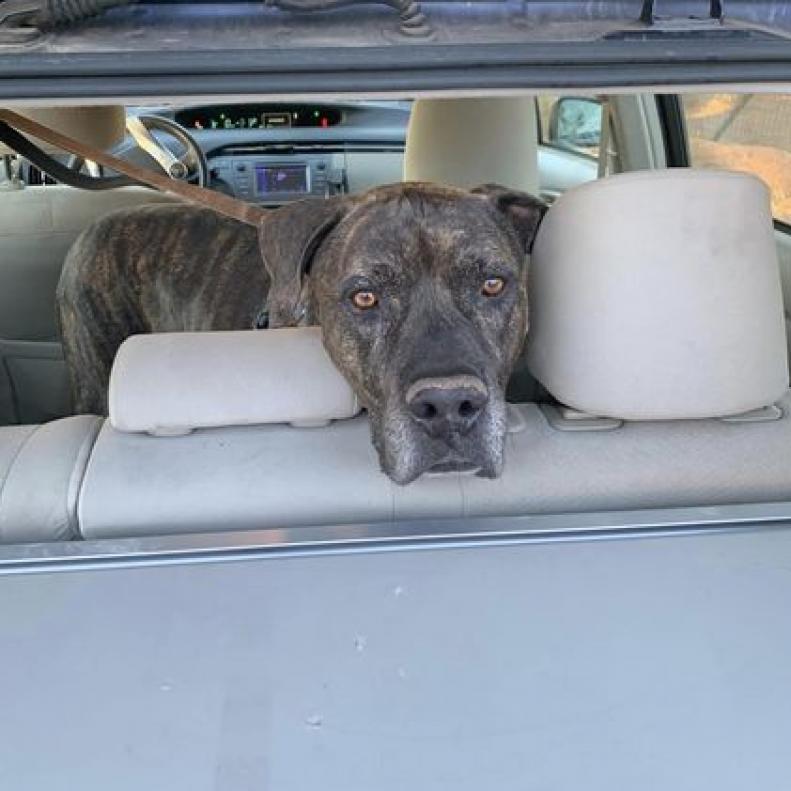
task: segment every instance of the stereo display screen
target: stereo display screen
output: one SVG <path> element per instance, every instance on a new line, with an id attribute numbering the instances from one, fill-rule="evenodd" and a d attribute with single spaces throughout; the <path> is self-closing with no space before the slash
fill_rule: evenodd
<path id="1" fill-rule="evenodd" d="M 285 193 L 305 193 L 309 192 L 307 169 L 306 165 L 268 165 L 256 164 L 255 168 L 256 182 L 256 193 L 261 196 L 274 195 Z"/>

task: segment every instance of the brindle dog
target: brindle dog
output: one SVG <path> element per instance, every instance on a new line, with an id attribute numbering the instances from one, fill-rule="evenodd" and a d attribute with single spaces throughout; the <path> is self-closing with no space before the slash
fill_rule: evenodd
<path id="1" fill-rule="evenodd" d="M 77 412 L 106 413 L 109 372 L 118 346 L 129 335 L 145 332 L 252 328 L 267 305 L 270 327 L 321 324 L 325 348 L 369 412 L 373 440 L 384 472 L 403 485 L 427 471 L 474 469 L 483 477 L 496 477 L 502 470 L 506 429 L 505 386 L 527 331 L 527 257 L 546 206 L 532 196 L 489 185 L 469 192 L 425 184 L 405 183 L 378 188 L 359 196 L 298 202 L 268 213 L 258 231 L 205 209 L 179 205 L 158 205 L 112 213 L 84 232 L 68 254 L 58 290 L 61 329 Z"/>

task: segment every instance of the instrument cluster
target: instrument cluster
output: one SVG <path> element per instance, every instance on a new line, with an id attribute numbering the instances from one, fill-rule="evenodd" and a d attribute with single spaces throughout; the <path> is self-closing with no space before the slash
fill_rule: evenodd
<path id="1" fill-rule="evenodd" d="M 339 109 L 319 105 L 249 104 L 247 105 L 219 105 L 181 110 L 175 114 L 176 122 L 190 130 L 235 129 L 268 129 L 297 127 L 314 128 L 328 128 L 339 124 L 344 116 Z"/>

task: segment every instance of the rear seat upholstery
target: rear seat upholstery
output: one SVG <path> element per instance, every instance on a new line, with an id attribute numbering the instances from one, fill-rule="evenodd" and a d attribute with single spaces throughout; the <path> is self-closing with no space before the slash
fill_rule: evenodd
<path id="1" fill-rule="evenodd" d="M 139 187 L 130 187 L 98 192 L 82 191 L 60 185 L 26 187 L 0 193 L 0 352 L 0 425 L 30 422 L 42 422 L 69 414 L 71 410 L 66 370 L 56 324 L 55 291 L 66 253 L 79 234 L 95 220 L 111 211 L 149 203 L 174 201 L 169 195 Z"/>
<path id="2" fill-rule="evenodd" d="M 87 462 L 102 420 L 94 416 L 74 416 L 38 426 L 16 426 L 0 428 L 0 542 L 33 542 L 74 539 L 81 537 L 77 522 L 77 501 Z"/>
<path id="3" fill-rule="evenodd" d="M 610 431 L 560 431 L 552 425 L 540 405 L 513 405 L 504 476 L 493 482 L 462 474 L 425 477 L 407 487 L 398 487 L 379 471 L 365 416 L 339 420 L 322 429 L 277 425 L 200 429 L 180 438 L 118 432 L 107 422 L 87 416 L 69 418 L 39 427 L 7 427 L 0 430 L 0 540 L 7 542 L 48 541 L 80 537 L 98 538 L 441 517 L 529 514 L 778 501 L 791 498 L 791 394 L 777 401 L 783 416 L 774 421 L 730 423 L 717 419 L 657 422 L 628 422 Z M 101 424 L 92 453 L 90 448 Z"/>
<path id="4" fill-rule="evenodd" d="M 537 404 L 512 407 L 513 432 L 509 437 L 504 475 L 494 482 L 463 474 L 426 477 L 400 488 L 378 471 L 378 461 L 370 442 L 367 420 L 362 416 L 333 423 L 325 428 L 297 428 L 279 425 L 203 430 L 178 438 L 119 433 L 106 423 L 101 430 L 85 478 L 78 516 L 83 536 L 93 538 L 443 517 L 522 514 L 775 501 L 791 496 L 791 396 L 781 399 L 782 419 L 764 423 L 726 423 L 716 419 L 665 423 L 633 422 L 611 431 L 565 432 L 553 427 Z"/>
<path id="5" fill-rule="evenodd" d="M 322 356 L 318 329 L 233 333 L 218 345 L 214 333 L 183 335 L 175 343 L 195 346 L 174 352 L 174 337 L 151 335 L 128 341 L 132 354 L 120 354 L 113 375 L 110 419 L 100 426 L 97 418 L 72 418 L 37 429 L 13 428 L 0 435 L 0 536 L 4 540 L 41 540 L 73 537 L 112 538 L 174 533 L 468 516 L 529 514 L 778 501 L 791 499 L 791 397 L 783 336 L 783 316 L 774 246 L 764 244 L 772 232 L 767 196 L 750 177 L 677 174 L 622 176 L 580 188 L 606 201 L 614 190 L 646 204 L 628 222 L 646 221 L 646 235 L 658 229 L 665 256 L 641 255 L 611 263 L 612 251 L 603 241 L 597 258 L 597 236 L 618 233 L 617 219 L 606 223 L 596 212 L 574 209 L 575 230 L 587 239 L 588 256 L 571 255 L 557 240 L 568 235 L 564 206 L 577 199 L 570 193 L 553 207 L 537 241 L 533 259 L 534 331 L 528 352 L 541 381 L 560 400 L 567 399 L 575 409 L 535 403 L 512 405 L 505 472 L 494 482 L 463 473 L 428 476 L 401 488 L 380 473 L 366 422 L 345 382 Z M 725 250 L 710 223 L 739 227 L 738 251 Z M 669 188 L 689 197 L 682 222 L 679 200 L 663 200 L 659 218 L 646 209 Z M 60 451 L 45 482 L 34 442 Z M 625 334 L 639 354 L 625 366 L 611 365 Z M 580 299 L 597 290 L 603 297 L 613 290 L 616 297 L 579 315 Z M 53 499 L 32 505 L 45 519 L 13 505 L 42 492 L 44 482 Z M 672 344 L 687 346 L 669 354 L 666 335 L 643 328 L 672 318 Z M 293 360 L 287 378 L 272 360 Z M 716 305 L 710 303 L 712 272 L 718 276 Z M 677 283 L 657 292 L 663 272 Z M 710 243 L 689 249 L 690 239 L 701 235 Z M 605 388 L 596 367 L 609 365 Z M 714 212 L 690 210 L 720 201 Z M 194 395 L 190 410 L 172 409 Z M 739 371 L 750 371 L 750 383 L 738 380 Z M 571 269 L 561 265 L 560 257 L 577 261 Z M 237 347 L 238 373 L 231 379 Z M 734 321 L 745 330 L 731 332 Z"/>

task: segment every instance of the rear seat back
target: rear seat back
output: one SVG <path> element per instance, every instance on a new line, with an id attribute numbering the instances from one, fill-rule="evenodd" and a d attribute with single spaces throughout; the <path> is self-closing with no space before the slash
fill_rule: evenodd
<path id="1" fill-rule="evenodd" d="M 199 430 L 182 437 L 159 437 L 118 432 L 106 423 L 99 436 L 87 470 L 79 508 L 80 528 L 85 539 L 392 521 L 426 518 L 536 514 L 775 501 L 791 499 L 791 396 L 780 400 L 782 416 L 772 422 L 727 422 L 717 419 L 657 422 L 629 422 L 609 431 L 560 431 L 537 404 L 512 406 L 504 475 L 495 481 L 464 474 L 425 476 L 405 487 L 395 485 L 380 471 L 365 416 L 336 421 L 324 428 L 298 428 L 283 424 Z"/>
<path id="2" fill-rule="evenodd" d="M 76 517 L 82 537 L 97 538 L 447 517 L 530 514 L 791 500 L 791 395 L 787 391 L 786 354 L 775 334 L 782 322 L 775 254 L 762 245 L 764 219 L 772 227 L 763 193 L 748 182 L 742 196 L 744 213 L 763 205 L 749 222 L 723 213 L 722 222 L 742 222 L 741 254 L 750 260 L 736 261 L 713 220 L 691 226 L 707 240 L 682 267 L 669 265 L 650 272 L 664 297 L 658 311 L 647 297 L 639 309 L 681 322 L 670 330 L 683 365 L 666 348 L 666 336 L 633 325 L 631 342 L 640 351 L 629 366 L 606 369 L 615 379 L 604 386 L 591 357 L 607 365 L 622 341 L 612 327 L 632 319 L 645 268 L 658 266 L 654 255 L 636 255 L 621 263 L 616 278 L 609 257 L 577 257 L 578 276 L 564 274 L 564 290 L 538 267 L 568 272 L 568 262 L 552 255 L 534 258 L 533 309 L 538 328 L 530 343 L 545 385 L 594 417 L 555 406 L 532 404 L 511 407 L 506 463 L 502 478 L 489 481 L 465 474 L 429 475 L 401 488 L 379 471 L 366 417 L 358 414 L 351 391 L 323 354 L 318 328 L 148 337 L 130 341 L 112 373 L 111 419 L 102 425 L 83 476 Z M 539 249 L 560 250 L 550 235 L 584 234 L 591 250 L 608 249 L 611 228 L 592 207 L 563 220 L 562 198 L 539 234 Z M 648 235 L 657 223 L 651 212 L 667 178 L 696 179 L 686 173 L 640 176 L 642 209 L 633 216 Z M 77 462 L 56 480 L 66 500 L 58 500 L 57 534 L 68 537 L 75 529 L 72 501 Z M 581 317 L 573 312 L 589 291 L 613 289 L 620 297 Z M 701 173 L 700 190 L 689 204 L 715 202 L 727 191 L 721 180 Z M 570 327 L 567 337 L 541 317 L 548 297 Z M 8 459 L 36 437 L 26 429 L 12 437 Z M 690 314 L 679 304 L 662 312 L 682 289 Z M 681 395 L 662 387 L 662 376 L 673 376 Z M 615 179 L 579 189 L 620 189 Z M 710 301 L 713 275 L 729 282 L 713 289 L 721 299 Z M 750 383 L 731 382 L 746 370 L 754 372 Z M 75 461 L 84 455 L 76 436 L 71 446 Z M 733 411 L 766 407 L 750 414 L 732 416 Z M 760 366 L 749 357 L 760 346 Z M 681 226 L 694 215 L 676 214 Z M 696 382 L 691 392 L 683 378 Z"/>
<path id="3" fill-rule="evenodd" d="M 104 425 L 87 471 L 79 511 L 82 534 L 91 537 L 446 517 L 503 515 L 755 502 L 791 499 L 791 399 L 783 335 L 783 312 L 767 197 L 762 186 L 747 176 L 673 171 L 616 177 L 584 186 L 557 201 L 540 230 L 533 257 L 531 361 L 545 386 L 557 397 L 594 417 L 548 405 L 511 406 L 505 471 L 496 481 L 458 473 L 424 477 L 402 488 L 380 473 L 365 417 L 341 410 L 328 414 L 313 397 L 340 385 L 316 359 L 322 354 L 319 329 L 227 334 L 227 355 L 235 355 L 233 338 L 260 347 L 261 377 L 251 392 L 262 394 L 255 420 L 267 423 L 266 404 L 276 404 L 269 417 L 281 424 L 227 429 L 205 416 L 199 424 L 212 427 L 176 439 L 125 433 Z M 133 375 L 116 366 L 111 388 L 135 387 L 134 382 L 157 381 L 157 347 L 168 340 L 147 335 L 150 357 L 139 355 Z M 170 361 L 176 380 L 199 381 L 216 395 L 203 406 L 209 410 L 222 401 L 205 360 L 180 354 Z M 267 359 L 282 342 L 277 359 L 308 360 L 310 355 L 287 353 L 299 333 L 311 333 L 313 363 L 288 382 Z M 168 394 L 152 390 L 147 403 L 149 430 L 158 426 L 156 413 L 169 411 Z M 290 417 L 343 418 L 322 429 L 302 429 L 285 425 Z M 236 403 L 239 414 L 223 421 L 239 424 L 255 395 Z M 724 419 L 720 416 L 773 405 L 779 399 L 778 407 Z M 209 348 L 210 335 L 200 333 L 189 342 Z M 628 256 L 617 244 L 632 241 Z M 110 415 L 117 428 L 126 423 Z"/>
<path id="4" fill-rule="evenodd" d="M 535 404 L 515 407 L 514 432 L 508 439 L 508 459 L 503 476 L 495 482 L 461 475 L 428 476 L 406 487 L 397 487 L 379 472 L 365 417 L 341 421 L 321 429 L 268 426 L 201 430 L 179 438 L 123 434 L 105 424 L 94 449 L 79 502 L 79 537 L 102 538 L 402 520 L 706 505 L 787 500 L 791 494 L 791 398 L 779 401 L 783 416 L 773 423 L 726 423 L 716 419 L 663 424 L 631 422 L 612 432 L 566 433 L 557 430 Z M 38 518 L 46 509 L 40 498 L 40 458 L 36 458 L 22 496 L 3 498 L 0 538 L 6 542 L 48 541 L 78 537 L 72 499 L 54 498 L 60 518 L 44 521 Z M 76 492 L 80 464 L 59 477 L 59 492 Z M 76 485 L 63 487 L 67 478 Z"/>

